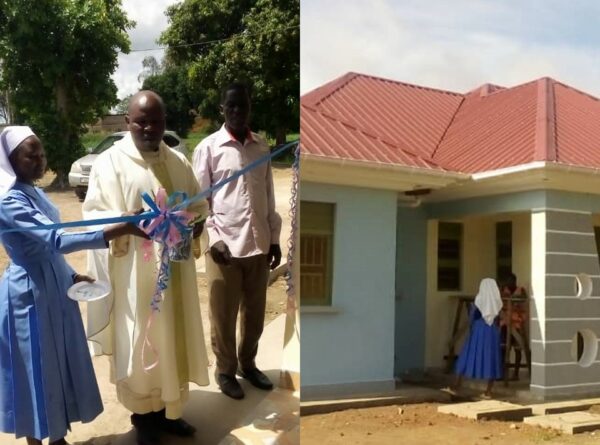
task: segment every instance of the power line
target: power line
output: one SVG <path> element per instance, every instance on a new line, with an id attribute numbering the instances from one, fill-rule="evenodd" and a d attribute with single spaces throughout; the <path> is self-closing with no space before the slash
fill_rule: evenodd
<path id="1" fill-rule="evenodd" d="M 199 46 L 205 46 L 209 45 L 228 41 L 240 37 L 252 37 L 272 33 L 278 31 L 284 31 L 299 28 L 299 24 L 287 27 L 264 31 L 252 34 L 243 32 L 226 38 L 194 43 L 160 47 L 141 49 L 136 49 L 130 50 L 130 53 L 143 52 L 169 49 L 176 48 Z"/>

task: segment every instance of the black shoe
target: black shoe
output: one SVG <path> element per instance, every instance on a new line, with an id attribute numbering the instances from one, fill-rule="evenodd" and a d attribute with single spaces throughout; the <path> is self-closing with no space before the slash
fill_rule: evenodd
<path id="1" fill-rule="evenodd" d="M 269 378 L 257 368 L 253 368 L 255 369 L 239 370 L 237 374 L 246 379 L 254 386 L 260 389 L 267 390 L 273 390 L 273 385 Z"/>
<path id="2" fill-rule="evenodd" d="M 244 392 L 241 386 L 235 377 L 224 374 L 218 374 L 216 377 L 217 383 L 222 393 L 234 399 L 239 400 L 244 398 Z"/>
<path id="3" fill-rule="evenodd" d="M 160 433 L 158 427 L 154 421 L 153 417 L 153 413 L 143 415 L 135 414 L 131 415 L 131 422 L 136 431 L 136 441 L 137 445 L 160 445 Z"/>
<path id="4" fill-rule="evenodd" d="M 180 437 L 190 437 L 194 435 L 197 429 L 182 418 L 176 419 L 166 419 L 166 409 L 161 410 L 153 413 L 156 424 L 160 430 Z"/>
<path id="5" fill-rule="evenodd" d="M 181 437 L 189 437 L 193 436 L 196 432 L 196 428 L 181 418 L 177 419 L 168 419 L 164 418 L 161 423 L 161 430 L 176 436 Z"/>

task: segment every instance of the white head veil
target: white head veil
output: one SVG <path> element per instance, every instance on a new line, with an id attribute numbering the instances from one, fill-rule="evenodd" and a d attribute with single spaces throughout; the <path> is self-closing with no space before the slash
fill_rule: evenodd
<path id="1" fill-rule="evenodd" d="M 494 320 L 502 308 L 503 304 L 497 284 L 494 279 L 488 278 L 484 278 L 480 284 L 479 292 L 475 299 L 475 305 L 479 310 L 486 323 L 491 326 Z"/>
<path id="2" fill-rule="evenodd" d="M 29 126 L 8 126 L 0 134 L 0 195 L 4 194 L 12 188 L 16 181 L 16 176 L 9 160 L 10 154 L 27 138 L 35 135 Z"/>

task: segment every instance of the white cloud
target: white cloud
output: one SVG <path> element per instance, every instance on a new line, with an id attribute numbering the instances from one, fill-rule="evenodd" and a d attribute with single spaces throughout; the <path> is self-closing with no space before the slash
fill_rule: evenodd
<path id="1" fill-rule="evenodd" d="M 349 71 L 355 71 L 422 85 L 464 92 L 487 82 L 510 86 L 545 76 L 549 76 L 600 97 L 600 60 L 597 48 L 600 35 L 592 21 L 599 11 L 599 5 L 578 1 L 579 10 L 564 2 L 532 0 L 527 1 L 457 0 L 450 2 L 443 0 L 378 0 L 367 3 L 356 0 L 331 0 L 327 2 L 303 0 L 301 7 L 301 92 L 306 92 Z"/>
<path id="2" fill-rule="evenodd" d="M 156 41 L 160 35 L 168 26 L 167 18 L 164 14 L 168 6 L 177 2 L 177 0 L 154 0 L 150 2 L 146 0 L 123 0 L 123 7 L 130 19 L 136 21 L 136 27 L 129 31 L 132 49 L 144 49 L 158 47 Z M 128 54 L 120 54 L 118 59 L 119 65 L 112 77 L 118 87 L 118 97 L 122 98 L 137 91 L 141 85 L 137 78 L 142 70 L 142 61 L 144 57 L 152 55 L 160 61 L 164 54 L 163 50 L 143 52 L 132 52 Z"/>

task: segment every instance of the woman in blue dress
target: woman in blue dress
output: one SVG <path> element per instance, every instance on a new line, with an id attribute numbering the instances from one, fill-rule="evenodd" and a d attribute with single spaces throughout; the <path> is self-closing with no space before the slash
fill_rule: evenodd
<path id="1" fill-rule="evenodd" d="M 486 390 L 483 394 L 483 398 L 490 398 L 494 381 L 502 377 L 502 366 L 501 343 L 498 315 L 502 308 L 502 301 L 498 287 L 494 279 L 486 278 L 481 281 L 479 291 L 470 310 L 470 330 L 457 361 L 455 370 L 457 377 L 453 390 L 458 390 L 461 386 L 463 377 L 475 379 L 484 379 L 488 381 Z"/>
<path id="2" fill-rule="evenodd" d="M 62 254 L 84 249 L 103 249 L 111 239 L 128 234 L 140 235 L 139 229 L 130 224 L 119 224 L 95 231 L 68 233 L 61 230 L 42 230 L 2 233 L 2 230 L 59 223 L 59 212 L 43 192 L 32 184 L 44 175 L 46 168 L 46 158 L 41 142 L 28 127 L 7 127 L 0 135 L 0 239 L 11 260 L 0 283 L 0 430 L 21 437 L 26 437 L 29 445 L 41 445 L 41 440 L 49 437 L 51 445 L 66 444 L 65 437 L 72 421 L 90 422 L 103 410 L 78 304 L 67 297 L 67 289 L 76 282 L 94 280 L 76 273 L 66 262 Z"/>

